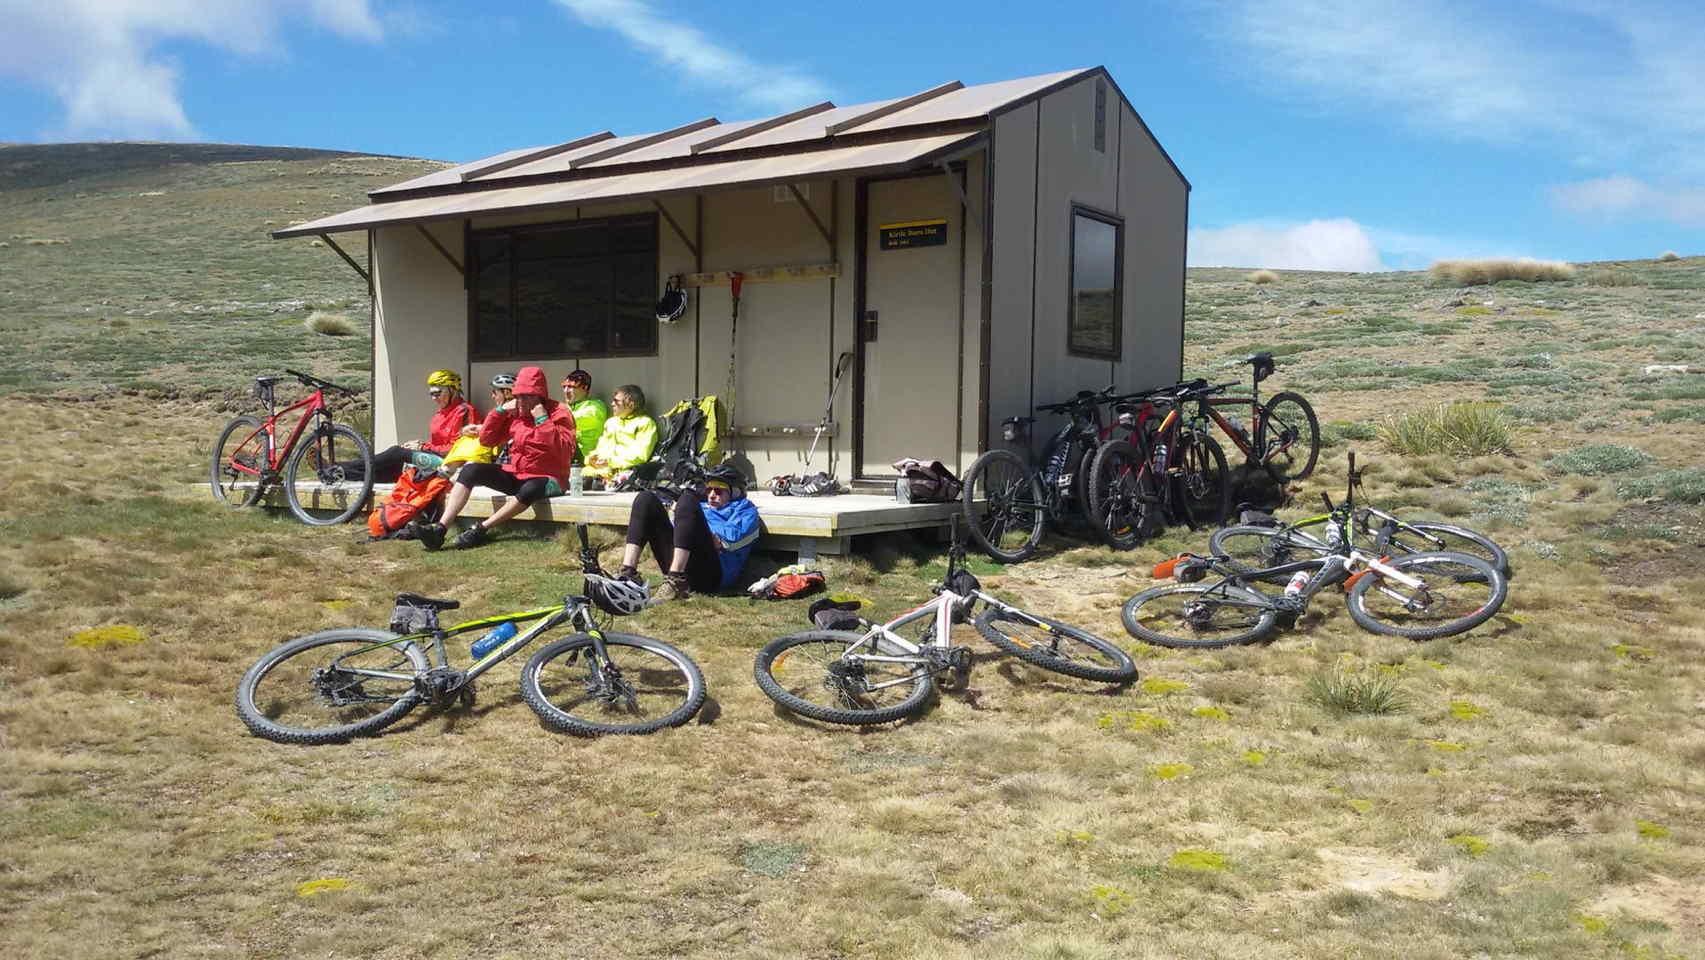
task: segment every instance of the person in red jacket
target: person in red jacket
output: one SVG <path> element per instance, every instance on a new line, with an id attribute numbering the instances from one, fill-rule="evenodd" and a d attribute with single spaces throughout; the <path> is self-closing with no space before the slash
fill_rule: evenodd
<path id="1" fill-rule="evenodd" d="M 465 530 L 453 544 L 458 548 L 471 548 L 485 542 L 491 530 L 541 499 L 562 494 L 576 447 L 575 420 L 569 408 L 551 399 L 543 369 L 529 365 L 516 373 L 513 398 L 491 412 L 480 427 L 478 442 L 493 449 L 508 444 L 508 460 L 503 464 L 468 463 L 461 468 L 448 495 L 440 522 L 422 528 L 418 537 L 429 550 L 441 547 L 448 527 L 456 520 L 475 486 L 487 486 L 509 497 L 491 516 Z"/>
<path id="2" fill-rule="evenodd" d="M 424 470 L 437 469 L 442 463 L 442 457 L 456 440 L 463 427 L 478 422 L 477 410 L 462 396 L 462 379 L 456 372 L 441 368 L 429 374 L 426 381 L 428 392 L 435 405 L 426 441 L 410 440 L 374 454 L 372 458 L 375 483 L 395 483 L 404 468 L 411 465 Z M 361 479 L 363 467 L 361 459 L 338 463 L 347 478 Z"/>

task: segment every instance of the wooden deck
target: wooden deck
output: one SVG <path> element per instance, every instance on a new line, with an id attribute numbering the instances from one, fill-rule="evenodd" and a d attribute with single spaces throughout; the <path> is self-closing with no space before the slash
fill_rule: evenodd
<path id="1" fill-rule="evenodd" d="M 826 497 L 778 497 L 765 491 L 748 493 L 759 512 L 763 534 L 758 545 L 760 549 L 796 551 L 803 560 L 822 554 L 844 554 L 851 550 L 853 537 L 915 529 L 942 530 L 959 510 L 959 503 L 911 504 L 898 502 L 891 496 L 848 494 Z M 518 516 L 514 522 L 573 523 L 579 522 L 625 528 L 635 493 L 587 492 L 579 496 L 564 495 L 539 503 Z M 461 516 L 472 518 L 488 517 L 507 499 L 502 493 L 477 487 Z M 305 483 L 298 488 L 304 504 L 314 509 L 316 497 L 331 495 Z M 280 510 L 285 507 L 282 489 L 274 486 L 261 503 Z M 195 494 L 212 497 L 208 483 L 190 485 Z M 389 484 L 376 484 L 374 498 L 381 499 L 391 490 Z M 326 508 L 335 508 L 328 498 Z"/>

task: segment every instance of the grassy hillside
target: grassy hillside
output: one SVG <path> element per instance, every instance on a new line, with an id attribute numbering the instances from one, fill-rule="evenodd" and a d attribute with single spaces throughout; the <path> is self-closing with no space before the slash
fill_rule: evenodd
<path id="1" fill-rule="evenodd" d="M 1129 641 L 1118 612 L 1158 559 L 1206 540 L 1182 529 L 1124 555 L 1062 539 L 1031 564 L 974 569 L 1000 595 L 1125 643 L 1139 659 L 1141 683 L 1110 692 L 1003 660 L 969 629 L 956 638 L 978 652 L 970 692 L 945 696 L 916 722 L 864 732 L 825 728 L 776 711 L 751 680 L 752 654 L 766 638 L 803 628 L 802 606 L 708 597 L 649 611 L 622 626 L 681 644 L 703 665 L 714 701 L 699 723 L 655 737 L 584 743 L 544 731 L 519 699 L 514 660 L 484 677 L 474 711 L 415 716 L 383 737 L 336 748 L 291 749 L 248 737 L 230 706 L 236 679 L 259 654 L 288 637 L 343 624 L 383 624 L 397 590 L 459 597 L 471 617 L 536 604 L 575 588 L 569 543 L 514 531 L 479 551 L 431 553 L 187 497 L 227 401 L 254 371 L 302 362 L 347 378 L 363 370 L 366 342 L 309 334 L 302 322 L 313 309 L 365 314 L 362 284 L 329 250 L 263 239 L 264 226 L 358 204 L 362 188 L 419 171 L 412 161 L 317 157 L 143 167 L 0 190 L 0 217 L 18 237 L 0 251 L 4 449 L 13 451 L 0 518 L 0 943 L 19 956 L 430 956 L 1236 958 L 1705 957 L 1705 514 L 1705 375 L 1646 371 L 1648 364 L 1705 366 L 1705 259 L 1589 265 L 1567 280 L 1458 288 L 1415 274 L 1284 274 L 1262 285 L 1231 269 L 1189 272 L 1187 371 L 1236 380 L 1235 358 L 1262 347 L 1281 358 L 1264 390 L 1303 389 L 1319 411 L 1330 443 L 1287 517 L 1342 489 L 1346 450 L 1372 463 L 1368 489 L 1381 506 L 1483 528 L 1510 549 L 1517 571 L 1503 612 L 1471 635 L 1418 645 L 1359 631 L 1330 592 L 1270 646 L 1185 654 Z M 832 582 L 892 612 L 923 599 L 943 568 L 937 548 L 894 536 L 826 566 Z M 1457 398 L 1492 401 L 1474 415 L 1504 434 L 1491 453 L 1430 452 L 1437 430 L 1403 453 L 1380 438 L 1400 418 Z M 1339 712 L 1347 686 L 1387 686 L 1397 698 L 1390 713 Z"/>
<path id="2" fill-rule="evenodd" d="M 200 394 L 242 389 L 251 375 L 303 362 L 322 374 L 360 380 L 368 370 L 367 291 L 359 277 L 318 240 L 272 241 L 266 234 L 272 228 L 360 205 L 367 190 L 438 167 L 431 162 L 303 150 L 215 145 L 86 144 L 0 148 L 0 333 L 9 347 L 0 357 L 0 392 L 68 392 L 85 397 L 125 388 Z M 343 338 L 308 335 L 302 323 L 315 310 L 349 314 L 361 334 Z M 366 263 L 363 234 L 335 238 L 358 262 Z"/>

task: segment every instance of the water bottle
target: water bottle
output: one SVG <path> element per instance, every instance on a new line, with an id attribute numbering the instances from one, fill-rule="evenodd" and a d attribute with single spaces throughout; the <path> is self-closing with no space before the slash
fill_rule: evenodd
<path id="1" fill-rule="evenodd" d="M 477 660 L 482 658 L 517 634 L 518 628 L 514 622 L 504 622 L 499 625 L 478 639 L 471 645 L 470 650 L 472 657 Z"/>
<path id="2" fill-rule="evenodd" d="M 1307 571 L 1297 571 L 1288 582 L 1284 590 L 1284 596 L 1288 598 L 1295 598 L 1301 595 L 1311 578 Z"/>
<path id="3" fill-rule="evenodd" d="M 1248 436 L 1246 428 L 1239 418 L 1235 416 L 1228 416 L 1227 419 L 1232 428 L 1235 435 L 1244 437 Z"/>
<path id="4" fill-rule="evenodd" d="M 1168 451 L 1166 443 L 1160 443 L 1155 446 L 1153 457 L 1153 473 L 1158 474 L 1165 472 Z"/>
<path id="5" fill-rule="evenodd" d="M 1337 522 L 1328 522 L 1325 537 L 1326 542 L 1329 547 L 1336 548 L 1342 543 L 1342 532 Z"/>

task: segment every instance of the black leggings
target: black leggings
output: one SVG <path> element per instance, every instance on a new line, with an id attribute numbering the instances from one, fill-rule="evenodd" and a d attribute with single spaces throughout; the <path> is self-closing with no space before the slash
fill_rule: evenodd
<path id="1" fill-rule="evenodd" d="M 716 543 L 701 510 L 699 494 L 690 491 L 682 493 L 675 505 L 672 518 L 660 499 L 652 491 L 642 491 L 636 497 L 632 506 L 626 542 L 630 544 L 649 545 L 661 569 L 669 572 L 675 548 L 686 549 L 689 553 L 686 573 L 691 590 L 706 593 L 717 591 L 721 587 L 722 571 Z"/>
<path id="2" fill-rule="evenodd" d="M 523 481 L 497 465 L 486 463 L 468 463 L 456 474 L 455 483 L 469 487 L 484 486 L 513 497 L 523 504 L 531 504 L 548 497 L 549 478 L 533 478 Z"/>
<path id="3" fill-rule="evenodd" d="M 385 450 L 373 454 L 372 459 L 375 483 L 395 483 L 400 477 L 402 471 L 410 462 L 410 457 L 413 452 L 401 446 L 393 446 Z M 357 459 L 338 463 L 347 478 L 359 480 L 363 478 L 363 463 Z"/>

